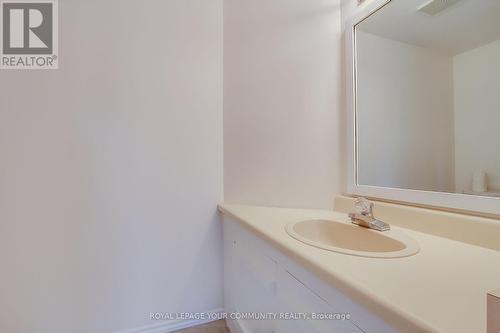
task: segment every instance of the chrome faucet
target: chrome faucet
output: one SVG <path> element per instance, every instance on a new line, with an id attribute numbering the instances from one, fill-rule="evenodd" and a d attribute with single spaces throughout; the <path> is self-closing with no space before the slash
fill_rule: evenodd
<path id="1" fill-rule="evenodd" d="M 381 232 L 390 230 L 390 225 L 382 221 L 375 219 L 373 212 L 373 203 L 369 202 L 366 198 L 360 197 L 354 201 L 354 206 L 357 212 L 358 213 L 349 213 L 349 217 L 352 223 L 367 228 L 376 230 Z"/>

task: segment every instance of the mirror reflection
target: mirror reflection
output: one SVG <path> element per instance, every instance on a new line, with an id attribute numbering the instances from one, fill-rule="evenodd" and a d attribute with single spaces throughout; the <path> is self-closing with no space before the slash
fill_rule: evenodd
<path id="1" fill-rule="evenodd" d="M 500 0 L 392 0 L 355 27 L 356 63 L 357 180 L 360 185 L 470 194 L 500 197 Z"/>

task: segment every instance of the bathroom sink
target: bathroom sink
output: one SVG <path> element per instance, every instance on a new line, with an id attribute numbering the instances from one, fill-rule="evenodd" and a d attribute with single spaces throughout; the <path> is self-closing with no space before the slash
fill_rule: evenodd
<path id="1" fill-rule="evenodd" d="M 349 223 L 330 220 L 308 220 L 291 223 L 286 226 L 287 233 L 294 238 L 304 243 L 318 248 L 350 255 L 375 258 L 395 258 L 411 256 L 419 252 L 420 247 L 416 241 L 398 230 L 393 230 L 381 232 L 365 228 Z"/>

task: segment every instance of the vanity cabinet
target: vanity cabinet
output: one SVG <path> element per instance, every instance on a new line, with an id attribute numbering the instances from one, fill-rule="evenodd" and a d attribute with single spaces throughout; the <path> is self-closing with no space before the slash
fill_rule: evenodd
<path id="1" fill-rule="evenodd" d="M 232 218 L 224 216 L 224 295 L 225 309 L 228 314 L 228 324 L 232 333 L 364 333 L 393 333 L 397 331 L 338 291 L 318 278 L 245 228 Z M 302 314 L 315 315 L 350 315 L 350 319 L 344 320 L 305 320 Z M 244 317 L 250 314 L 266 317 L 266 320 Z"/>

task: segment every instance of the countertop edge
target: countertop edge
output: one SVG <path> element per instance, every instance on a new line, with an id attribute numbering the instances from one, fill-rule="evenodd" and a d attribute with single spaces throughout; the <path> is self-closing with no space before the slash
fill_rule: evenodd
<path id="1" fill-rule="evenodd" d="M 310 261 L 309 259 L 298 252 L 274 239 L 249 223 L 242 217 L 223 204 L 219 204 L 218 209 L 221 213 L 233 218 L 242 226 L 260 238 L 266 241 L 273 247 L 289 256 L 292 260 L 296 261 L 323 281 L 355 301 L 361 305 L 373 314 L 379 317 L 397 329 L 407 333 L 445 333 L 442 331 L 430 326 L 426 323 L 410 313 L 401 310 L 395 307 L 371 291 L 364 288 L 351 281 L 342 278 L 324 269 L 322 266 Z"/>

